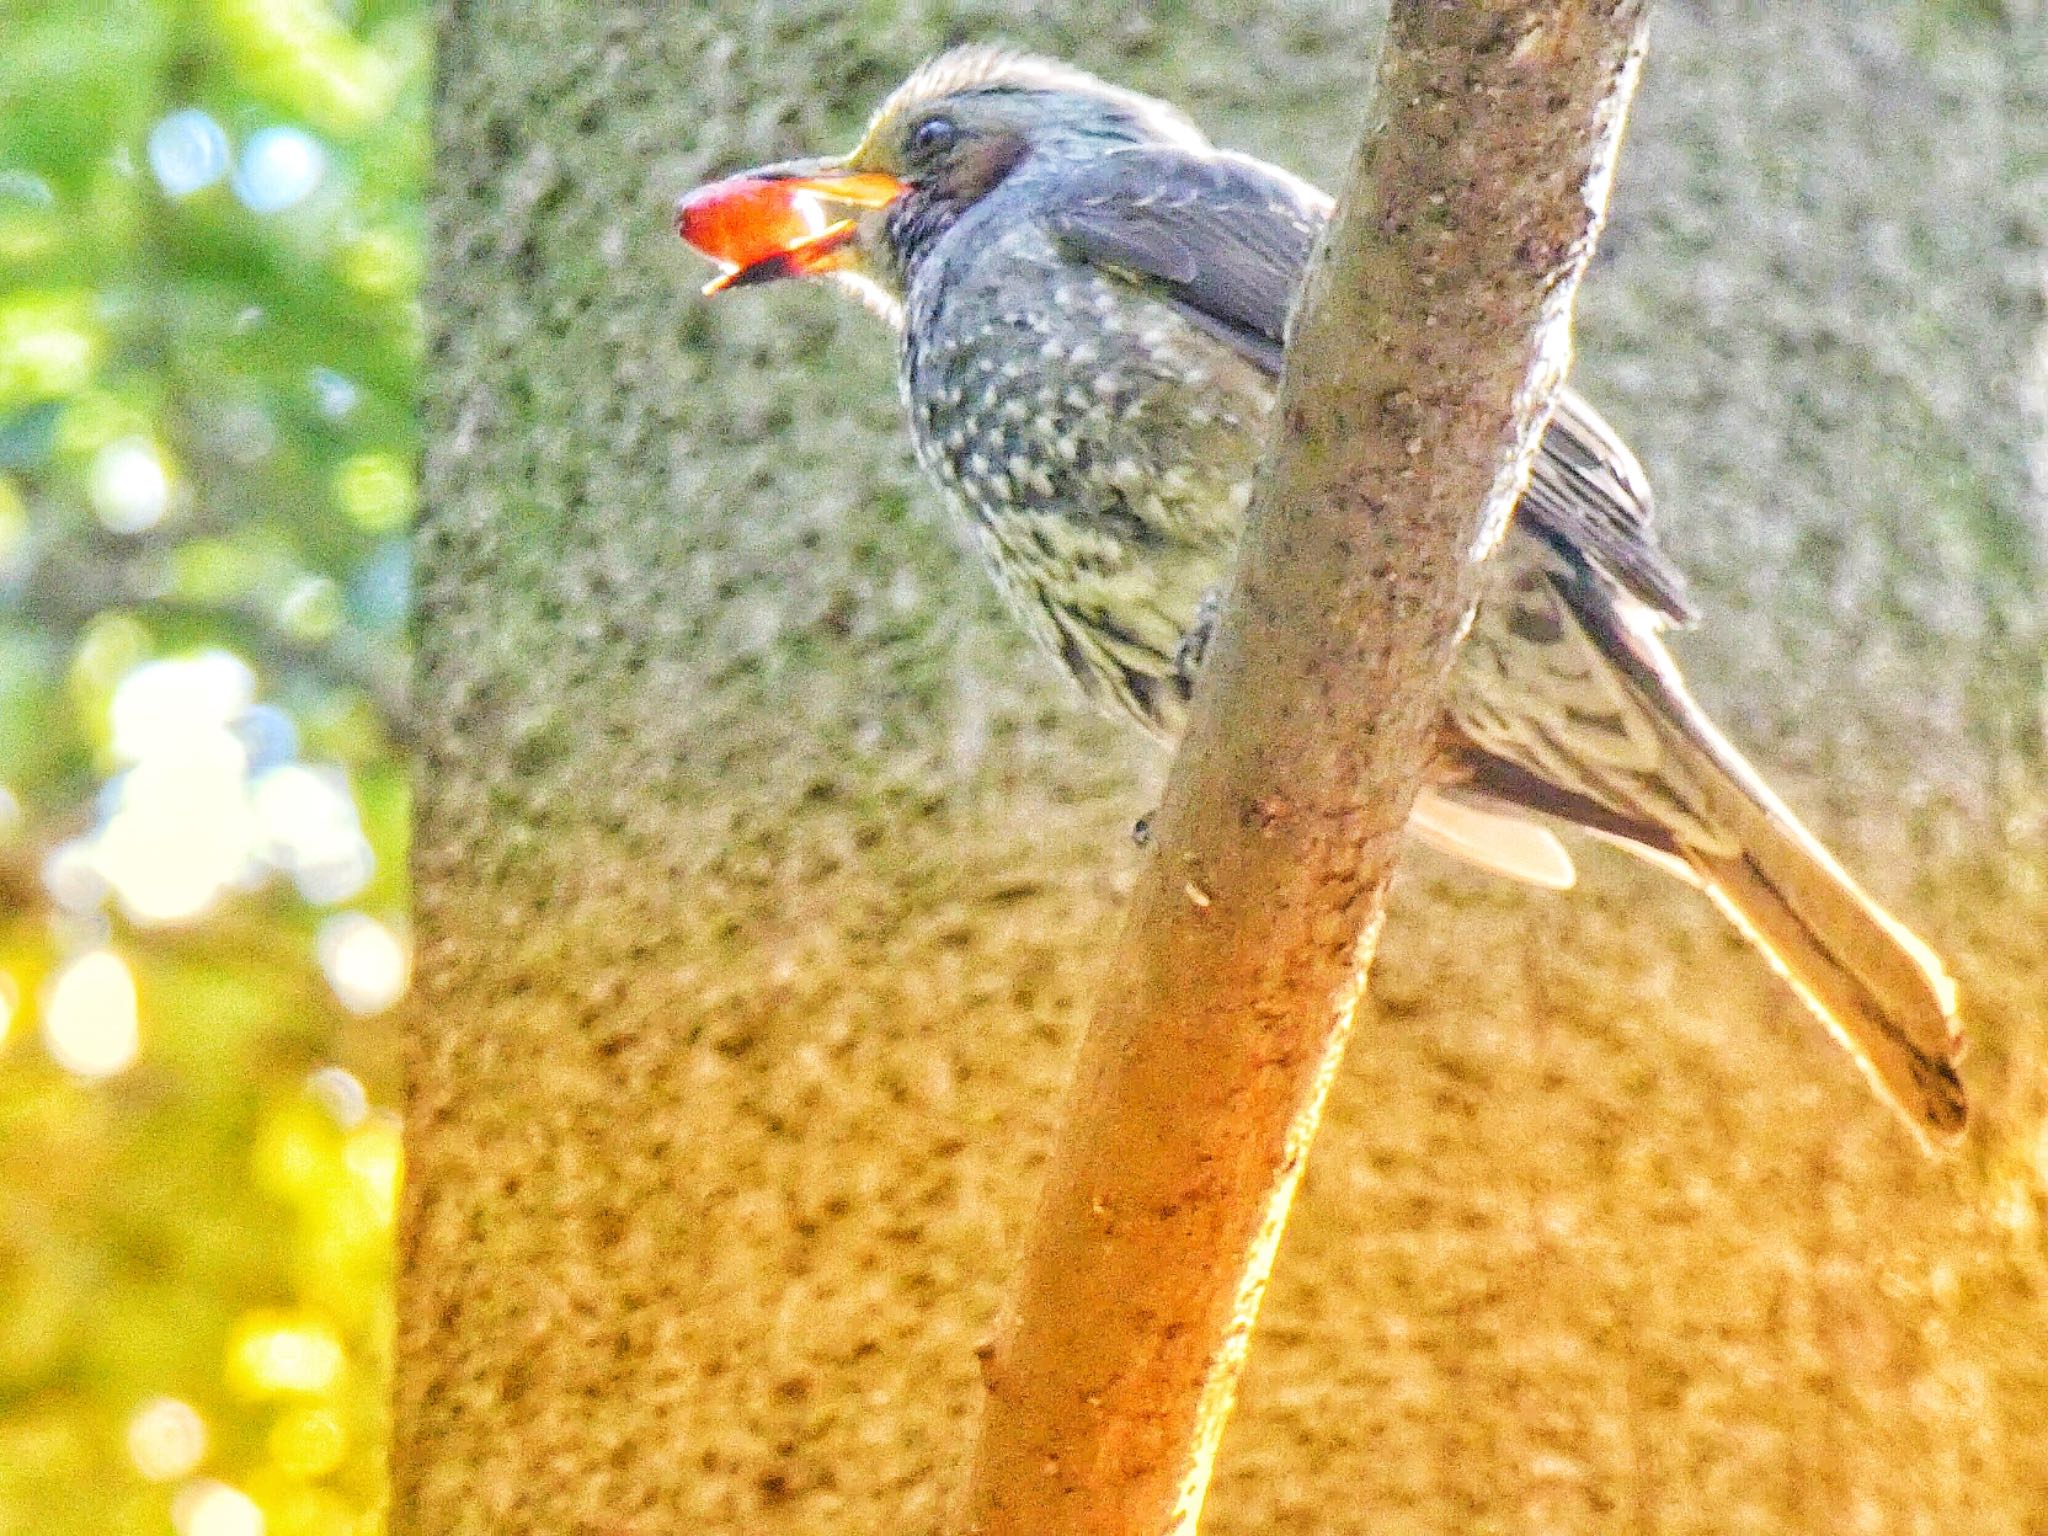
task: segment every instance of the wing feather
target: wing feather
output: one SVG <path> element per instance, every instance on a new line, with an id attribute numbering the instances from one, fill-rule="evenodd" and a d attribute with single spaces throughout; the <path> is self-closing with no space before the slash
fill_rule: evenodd
<path id="1" fill-rule="evenodd" d="M 1153 289 L 1186 317 L 1272 377 L 1280 372 L 1290 307 L 1317 237 L 1329 217 L 1330 200 L 1310 184 L 1247 156 L 1182 147 L 1142 146 L 1106 152 L 1058 182 L 1043 216 L 1051 233 L 1074 257 Z M 1685 624 L 1694 618 L 1682 575 L 1653 541 L 1649 484 L 1634 456 L 1589 403 L 1568 388 L 1561 392 L 1518 513 L 1521 524 L 1577 564 L 1592 566 L 1664 622 Z"/>

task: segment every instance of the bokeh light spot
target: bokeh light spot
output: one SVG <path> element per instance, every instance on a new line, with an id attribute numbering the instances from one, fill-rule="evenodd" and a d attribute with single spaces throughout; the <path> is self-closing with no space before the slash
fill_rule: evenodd
<path id="1" fill-rule="evenodd" d="M 129 535 L 153 527 L 163 518 L 171 503 L 171 478 L 156 447 L 145 438 L 133 437 L 105 445 L 93 458 L 88 484 L 89 495 L 99 519 L 110 531 Z"/>
<path id="2" fill-rule="evenodd" d="M 208 1443 L 205 1422 L 192 1405 L 171 1397 L 158 1397 L 143 1404 L 130 1419 L 126 1439 L 130 1459 L 143 1477 L 152 1481 L 168 1481 L 189 1475 L 203 1460 Z"/>
<path id="3" fill-rule="evenodd" d="M 306 1088 L 310 1095 L 325 1108 L 336 1124 L 345 1129 L 351 1129 L 361 1124 L 369 1112 L 368 1094 L 361 1081 L 347 1069 L 336 1065 L 330 1065 L 314 1070 L 306 1080 Z"/>
<path id="4" fill-rule="evenodd" d="M 291 875 L 305 899 L 318 903 L 343 901 L 359 892 L 374 870 L 374 857 L 362 829 L 345 777 L 336 770 L 289 762 L 264 772 L 253 785 L 253 804 L 264 841 L 265 858 Z"/>
<path id="5" fill-rule="evenodd" d="M 345 1352 L 333 1329 L 325 1321 L 303 1316 L 261 1312 L 247 1315 L 237 1327 L 230 1344 L 227 1372 L 231 1384 L 248 1396 L 259 1397 L 287 1394 L 318 1394 L 332 1389 L 345 1367 Z"/>
<path id="6" fill-rule="evenodd" d="M 221 605 L 238 601 L 260 582 L 264 572 L 265 554 L 229 537 L 184 540 L 169 555 L 170 590 L 178 597 L 194 603 Z"/>
<path id="7" fill-rule="evenodd" d="M 434 22 L 420 0 L 64 0 L 0 15 L 0 600 L 0 746 L 0 1163 L 0 1536 L 173 1536 L 216 1536 L 378 1536 L 391 1243 L 382 1130 L 350 1143 L 397 1089 L 386 1053 L 345 1054 L 353 1027 L 312 952 L 321 921 L 348 908 L 370 912 L 403 938 L 406 790 L 400 757 L 405 533 L 352 522 L 334 494 L 337 468 L 360 454 L 416 463 L 422 325 L 415 293 L 422 262 Z M 300 1362 L 344 1357 L 327 1391 L 242 1394 L 225 1377 L 236 1322 L 260 1307 L 315 1330 Z"/>
<path id="8" fill-rule="evenodd" d="M 366 453 L 350 458 L 337 469 L 333 481 L 336 498 L 347 516 L 364 528 L 379 532 L 394 531 L 404 527 L 413 515 L 416 499 L 416 488 L 410 467 L 398 456 L 386 453 Z"/>
<path id="9" fill-rule="evenodd" d="M 93 317 L 91 295 L 81 291 L 35 292 L 19 292 L 0 301 L 0 408 L 59 398 L 81 389 L 90 380 L 101 349 L 100 331 Z"/>
<path id="10" fill-rule="evenodd" d="M 228 1484 L 209 1480 L 191 1484 L 180 1490 L 172 1502 L 171 1519 L 178 1536 L 264 1536 L 266 1523 L 262 1510 L 248 1495 Z"/>
<path id="11" fill-rule="evenodd" d="M 350 285 L 367 294 L 387 297 L 412 292 L 417 286 L 420 265 L 416 245 L 397 230 L 379 228 L 365 231 L 346 246 L 341 255 L 341 273 Z"/>
<path id="12" fill-rule="evenodd" d="M 295 639 L 308 643 L 315 643 L 330 638 L 340 626 L 344 616 L 340 590 L 332 580 L 323 576 L 305 576 L 294 582 L 277 605 L 279 625 Z"/>
<path id="13" fill-rule="evenodd" d="M 57 906 L 71 912 L 88 912 L 97 909 L 106 899 L 109 889 L 90 840 L 75 837 L 57 845 L 44 860 L 41 872 L 44 888 Z"/>
<path id="14" fill-rule="evenodd" d="M 111 1076 L 130 1068 L 139 1054 L 140 1042 L 138 999 L 133 977 L 123 958 L 102 948 L 78 956 L 61 969 L 51 981 L 44 1002 L 42 1024 L 46 1049 L 60 1066 L 80 1076 L 96 1079 Z"/>
<path id="15" fill-rule="evenodd" d="M 166 195 L 181 199 L 218 182 L 227 174 L 231 150 L 226 132 L 212 116 L 200 109 L 188 108 L 170 114 L 157 122 L 148 139 L 147 156 L 153 173 Z"/>
<path id="16" fill-rule="evenodd" d="M 359 402 L 361 392 L 356 384 L 338 371 L 324 367 L 316 367 L 309 372 L 308 384 L 321 414 L 330 420 L 340 420 L 350 414 Z"/>
<path id="17" fill-rule="evenodd" d="M 409 975 L 409 957 L 404 942 L 391 928 L 361 912 L 340 912 L 323 923 L 316 937 L 316 951 L 324 974 L 341 1003 L 357 1014 L 373 1014 L 391 1006 L 403 994 Z"/>
<path id="18" fill-rule="evenodd" d="M 246 752 L 239 738 L 215 726 L 196 729 L 174 749 L 152 753 L 113 782 L 114 808 L 96 838 L 96 864 L 130 916 L 146 925 L 186 922 L 208 911 L 225 890 L 248 876 L 257 844 L 257 822 L 245 789 Z"/>
<path id="19" fill-rule="evenodd" d="M 388 538 L 364 563 L 351 586 L 351 606 L 365 625 L 388 628 L 401 624 L 407 616 L 412 588 L 410 546 L 404 538 Z"/>
<path id="20" fill-rule="evenodd" d="M 19 203 L 42 209 L 49 209 L 56 204 L 55 192 L 45 178 L 25 170 L 11 167 L 0 170 L 0 203 Z"/>
<path id="21" fill-rule="evenodd" d="M 128 762 L 182 749 L 197 731 L 223 731 L 252 704 L 255 678 L 246 663 L 229 652 L 212 648 L 193 656 L 145 663 L 128 672 L 116 687 L 111 707 L 112 743 L 116 755 Z"/>
<path id="22" fill-rule="evenodd" d="M 290 761 L 299 751 L 299 738 L 296 724 L 290 715 L 273 705 L 258 703 L 253 705 L 234 722 L 233 729 L 237 739 L 243 743 L 252 770 L 265 770 Z"/>
<path id="23" fill-rule="evenodd" d="M 326 154 L 322 146 L 305 131 L 285 125 L 258 130 L 245 144 L 232 181 L 236 196 L 252 211 L 263 215 L 285 211 L 305 200 L 318 185 L 326 170 Z"/>

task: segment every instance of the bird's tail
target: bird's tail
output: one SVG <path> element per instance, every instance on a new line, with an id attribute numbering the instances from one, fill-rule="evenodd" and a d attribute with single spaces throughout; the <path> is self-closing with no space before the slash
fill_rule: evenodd
<path id="1" fill-rule="evenodd" d="M 1953 1143 L 1964 1131 L 1968 1107 L 1957 1069 L 1963 1050 L 1953 982 L 1931 948 L 1866 894 L 1777 797 L 1696 704 L 1652 626 L 1634 621 L 1590 576 L 1570 581 L 1551 577 L 1563 605 L 1551 637 L 1563 654 L 1548 673 L 1523 669 L 1560 693 L 1553 714 L 1608 721 L 1605 750 L 1597 735 L 1579 734 L 1577 752 L 1561 751 L 1574 734 L 1552 732 L 1550 757 L 1481 746 L 1468 752 L 1461 790 L 1495 806 L 1537 811 L 1602 836 L 1703 887 L 1847 1048 L 1876 1089 L 1929 1149 Z M 1573 629 L 1595 654 L 1570 649 Z"/>
<path id="2" fill-rule="evenodd" d="M 1953 1144 L 1965 1130 L 1968 1103 L 1956 1067 L 1963 1054 L 1954 983 L 1933 949 L 1868 895 L 1780 800 L 1692 698 L 1660 640 L 1612 607 L 1575 594 L 1574 615 L 1607 658 L 1660 741 L 1662 760 L 1655 775 L 1669 796 L 1645 795 L 1645 808 L 1674 799 L 1687 804 L 1691 814 L 1673 818 L 1645 809 L 1642 833 L 1595 827 L 1700 883 L 1718 906 L 1763 953 L 1854 1057 L 1874 1087 L 1929 1149 Z"/>
<path id="3" fill-rule="evenodd" d="M 1688 698 L 1681 697 L 1670 750 L 1690 760 L 1675 764 L 1706 793 L 1704 809 L 1721 846 L 1704 849 L 1679 838 L 1676 851 L 1724 913 L 1750 938 L 1856 1059 L 1875 1088 L 1929 1146 L 1952 1144 L 1964 1131 L 1968 1106 L 1956 1067 L 1963 1051 L 1953 982 L 1930 947 L 1868 896 L 1792 814 Z"/>

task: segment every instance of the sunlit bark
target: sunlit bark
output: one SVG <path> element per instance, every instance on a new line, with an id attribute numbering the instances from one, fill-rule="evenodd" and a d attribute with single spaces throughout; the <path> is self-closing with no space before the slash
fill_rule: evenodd
<path id="1" fill-rule="evenodd" d="M 1292 328 L 1276 441 L 1143 874 L 1093 1022 L 1006 1328 L 987 1363 L 988 1399 L 964 1524 L 977 1534 L 1133 1536 L 1193 1529 L 1286 1216 L 1363 988 L 1389 879 L 1441 702 L 1449 657 L 1475 602 L 1477 563 L 1505 525 L 1566 367 L 1571 301 L 1594 244 L 1640 56 L 1642 4 L 1395 5 L 1379 59 L 1372 120 Z"/>

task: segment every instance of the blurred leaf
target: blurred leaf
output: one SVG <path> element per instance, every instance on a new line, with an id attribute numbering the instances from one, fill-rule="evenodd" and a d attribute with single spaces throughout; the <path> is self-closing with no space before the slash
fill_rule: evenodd
<path id="1" fill-rule="evenodd" d="M 47 459 L 55 439 L 58 423 L 62 415 L 62 406 L 52 399 L 18 411 L 0 422 L 0 468 L 15 469 L 34 467 Z"/>
<path id="2" fill-rule="evenodd" d="M 0 1062 L 0 1532 L 162 1536 L 180 1479 L 153 1483 L 126 1450 L 139 1407 L 173 1398 L 200 1416 L 206 1477 L 257 1500 L 272 1534 L 368 1531 L 382 1497 L 380 1442 L 391 1244 L 390 1052 L 339 1004 L 319 966 L 314 937 L 333 910 L 303 898 L 278 840 L 307 834 L 263 823 L 253 799 L 259 777 L 284 766 L 329 789 L 302 798 L 327 842 L 358 858 L 351 905 L 403 910 L 404 793 L 386 711 L 400 694 L 405 524 L 413 505 L 429 27 L 421 0 L 374 0 L 345 12 L 317 0 L 47 0 L 8 10 L 0 59 L 0 864 L 0 975 L 14 1004 Z M 141 1050 L 133 1066 L 95 1081 L 66 1074 L 44 1040 L 46 980 L 96 945 L 117 952 L 136 977 Z M 173 712 L 142 734 L 176 758 L 142 773 L 114 752 L 112 710 L 147 678 L 187 680 L 149 707 Z M 108 872 L 206 903 L 195 917 L 143 927 Z M 230 659 L 228 702 L 205 705 L 207 671 L 163 670 L 211 655 Z M 328 1102 L 305 1086 L 322 1067 L 355 1089 Z M 149 799 L 181 773 L 206 796 Z M 275 155 L 271 182 L 251 174 L 252 149 Z M 321 1371 L 291 1375 L 293 1339 Z"/>

